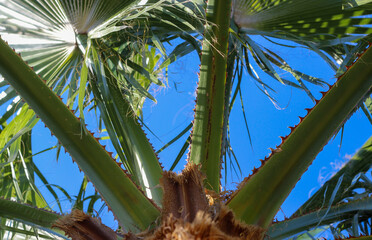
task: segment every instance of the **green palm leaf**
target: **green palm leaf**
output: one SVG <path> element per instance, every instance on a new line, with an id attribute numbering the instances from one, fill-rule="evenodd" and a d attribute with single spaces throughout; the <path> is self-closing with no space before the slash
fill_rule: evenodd
<path id="1" fill-rule="evenodd" d="M 371 1 L 366 1 L 352 6 L 347 3 L 353 1 L 335 0 L 327 0 L 329 1 L 316 0 L 310 1 L 302 0 L 234 0 L 234 17 L 236 24 L 248 32 L 252 30 L 265 32 L 271 35 L 282 35 L 287 38 L 301 41 L 306 40 L 318 41 L 328 39 L 339 39 L 340 43 L 344 40 L 341 39 L 351 34 L 370 34 L 372 31 L 367 25 L 371 23 L 372 19 L 368 16 L 371 12 Z M 295 36 L 301 37 L 297 40 Z"/>
<path id="2" fill-rule="evenodd" d="M 319 227 L 325 225 L 334 224 L 341 221 L 338 225 L 343 226 L 342 222 L 352 222 L 353 218 L 357 216 L 360 222 L 366 222 L 370 216 L 368 211 L 371 199 L 367 197 L 371 191 L 372 187 L 368 178 L 364 173 L 370 170 L 372 158 L 371 150 L 372 138 L 369 138 L 357 153 L 349 160 L 347 164 L 334 175 L 295 212 L 291 218 L 276 223 L 271 226 L 268 233 L 272 238 L 282 238 L 296 235 L 302 231 L 311 229 L 315 226 Z M 358 194 L 362 188 L 366 189 L 361 194 Z"/>
<path id="3" fill-rule="evenodd" d="M 274 224 L 269 228 L 268 235 L 274 239 L 281 239 L 286 238 L 301 232 L 307 230 L 317 227 L 340 221 L 342 219 L 346 219 L 360 212 L 362 218 L 363 212 L 367 216 L 369 216 L 368 212 L 372 210 L 372 198 L 364 198 L 366 199 L 357 200 L 346 203 L 336 205 L 329 208 L 322 209 L 318 209 L 314 212 L 310 212 L 301 216 L 291 219 L 279 222 Z"/>
<path id="4" fill-rule="evenodd" d="M 365 173 L 369 170 L 372 163 L 372 138 L 370 138 L 354 156 L 350 159 L 348 163 L 329 180 L 308 200 L 293 214 L 296 215 L 300 215 L 304 213 L 312 210 L 317 209 L 325 205 L 327 200 L 332 200 L 334 204 L 338 203 L 348 198 L 352 198 L 355 193 L 353 190 L 356 188 L 359 188 L 363 186 L 355 182 L 357 177 L 361 174 Z M 340 185 L 336 188 L 337 184 L 340 180 L 342 179 Z M 330 197 L 336 192 L 333 198 Z M 367 186 L 365 187 L 369 190 Z"/>

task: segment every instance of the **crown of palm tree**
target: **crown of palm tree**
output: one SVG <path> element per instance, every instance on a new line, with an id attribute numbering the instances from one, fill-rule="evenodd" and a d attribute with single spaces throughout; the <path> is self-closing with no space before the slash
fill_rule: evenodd
<path id="1" fill-rule="evenodd" d="M 46 180 L 32 161 L 30 131 L 37 121 L 35 114 L 17 95 L 17 91 L 46 123 L 86 174 L 75 205 L 81 204 L 88 178 L 94 183 L 99 193 L 91 196 L 88 212 L 92 213 L 94 202 L 102 196 L 122 226 L 134 232 L 151 227 L 159 216 L 163 203 L 163 229 L 168 229 L 173 224 L 172 213 L 177 224 L 188 224 L 194 217 L 200 222 L 210 222 L 210 226 L 231 235 L 236 233 L 220 226 L 232 223 L 229 212 L 212 205 L 209 211 L 217 211 L 213 219 L 206 215 L 197 217 L 197 210 L 205 210 L 206 201 L 204 191 L 213 199 L 212 189 L 219 194 L 220 184 L 221 154 L 231 154 L 228 132 L 228 117 L 237 96 L 241 92 L 242 70 L 246 70 L 265 94 L 275 101 L 270 94 L 271 86 L 262 79 L 263 72 L 282 83 L 303 89 L 315 101 L 306 84 L 327 85 L 325 81 L 293 69 L 278 53 L 261 43 L 262 39 L 291 47 L 304 47 L 315 51 L 337 71 L 340 87 L 332 89 L 291 134 L 262 166 L 246 179 L 226 203 L 241 221 L 268 227 L 280 205 L 316 154 L 350 114 L 356 104 L 361 106 L 370 92 L 369 70 L 363 64 L 371 59 L 369 50 L 365 53 L 369 40 L 372 5 L 371 0 L 265 0 L 235 0 L 230 14 L 230 2 L 208 1 L 208 8 L 203 0 L 192 1 L 46 0 L 0 0 L 0 33 L 33 69 L 35 74 L 1 40 L 0 69 L 12 86 L 7 86 L 4 80 L 0 81 L 0 106 L 13 99 L 1 119 L 0 152 L 5 159 L 3 171 L 10 173 L 12 180 L 2 179 L 4 198 L 11 198 L 40 207 L 48 205 L 29 176 L 36 173 L 46 185 Z M 164 188 L 174 188 L 178 200 L 165 189 L 166 196 L 175 201 L 174 205 L 164 204 L 162 191 L 158 186 L 163 172 L 160 164 L 138 121 L 145 98 L 155 99 L 148 91 L 152 83 L 163 86 L 159 76 L 168 65 L 194 50 L 201 54 L 201 70 L 193 133 L 189 138 L 192 142 L 188 161 L 198 164 L 206 179 L 203 183 L 196 168 L 177 177 L 168 172 L 162 183 Z M 0 200 L 0 209 L 8 209 L 3 215 L 27 223 L 33 213 L 36 224 L 50 229 L 52 221 L 61 218 L 55 214 L 47 213 L 5 200 Z M 111 155 L 101 147 L 98 140 L 84 126 L 84 111 L 88 108 L 99 109 L 99 117 L 104 123 L 117 156 L 113 162 Z M 369 206 L 369 200 L 348 204 L 339 213 L 332 204 L 344 201 L 336 193 L 341 183 L 333 187 L 329 209 L 321 210 L 323 214 L 333 213 L 317 221 L 333 222 L 340 216 L 349 221 L 348 214 L 355 213 L 358 204 Z M 312 212 L 290 222 L 294 228 L 286 228 L 279 224 L 269 230 L 271 236 L 288 236 L 315 225 Z M 187 182 L 194 182 L 202 199 L 199 204 L 178 212 L 184 206 L 189 207 Z M 299 210 L 299 214 L 314 208 L 320 209 L 327 193 L 322 190 L 309 203 Z M 164 43 L 180 37 L 184 40 L 168 55 Z M 70 215 L 75 218 L 101 228 L 95 221 L 76 212 Z M 51 91 L 66 96 L 65 102 L 70 109 L 77 111 L 78 120 Z M 61 210 L 60 202 L 54 190 L 49 187 Z M 191 125 L 172 140 L 170 144 L 190 129 Z M 282 72 L 290 73 L 294 80 L 284 78 Z M 66 223 L 70 227 L 70 218 L 58 226 L 63 229 Z M 33 235 L 32 230 L 24 228 L 23 234 Z M 186 142 L 179 156 L 183 155 L 190 141 Z M 277 181 L 267 186 L 269 176 Z M 7 230 L 19 232 L 16 224 Z M 346 67 L 357 61 L 354 65 L 345 73 Z M 365 172 L 364 168 L 352 173 L 357 174 Z M 23 179 L 24 184 L 19 185 L 16 179 Z M 124 164 L 127 173 L 122 171 L 120 164 Z M 24 79 L 31 79 L 36 82 L 31 84 Z M 19 164 L 13 163 L 15 159 L 21 159 Z M 178 156 L 172 168 L 180 161 Z M 268 186 L 265 194 L 261 189 Z M 16 117 L 7 124 L 12 115 Z M 353 189 L 347 197 L 352 197 Z M 236 74 L 238 83 L 234 84 Z"/>

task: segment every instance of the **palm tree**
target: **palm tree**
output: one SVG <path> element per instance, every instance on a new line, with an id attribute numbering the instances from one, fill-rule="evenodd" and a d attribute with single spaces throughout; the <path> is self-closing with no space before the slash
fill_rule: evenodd
<path id="1" fill-rule="evenodd" d="M 2 124 L 1 153 L 12 179 L 22 179 L 22 186 L 3 178 L 3 197 L 0 202 L 2 221 L 5 230 L 48 238 L 50 233 L 63 238 L 56 228 L 75 239 L 138 239 L 143 237 L 157 239 L 232 238 L 261 238 L 266 235 L 279 238 L 293 235 L 308 229 L 315 231 L 321 226 L 337 222 L 342 223 L 335 231 L 350 229 L 358 236 L 359 231 L 369 233 L 370 197 L 355 200 L 355 177 L 369 170 L 371 151 L 370 139 L 351 162 L 314 195 L 291 219 L 271 225 L 273 218 L 286 197 L 317 154 L 356 108 L 363 105 L 372 85 L 370 65 L 371 52 L 368 42 L 371 3 L 367 1 L 302 1 L 232 1 L 209 1 L 206 6 L 203 1 L 149 1 L 143 5 L 138 1 L 118 1 L 113 4 L 105 1 L 29 1 L 3 2 L 1 10 L 10 16 L 19 6 L 29 14 L 35 14 L 39 21 L 30 23 L 32 29 L 24 29 L 9 18 L 2 18 L 4 30 L 27 36 L 48 37 L 47 47 L 37 43 L 35 48 L 17 46 L 22 53 L 21 58 L 1 39 L 0 44 L 0 72 L 11 86 L 5 90 L 9 99 L 18 93 L 28 105 L 13 101 L 21 111 L 8 125 Z M 315 51 L 337 70 L 336 64 L 345 58 L 339 69 L 337 83 L 332 86 L 301 121 L 273 152 L 231 195 L 221 197 L 220 174 L 222 156 L 228 148 L 228 117 L 239 88 L 233 89 L 234 72 L 241 72 L 244 67 L 267 95 L 269 87 L 260 77 L 249 62 L 249 53 L 260 68 L 279 82 L 303 88 L 311 98 L 315 99 L 304 83 L 325 84 L 320 80 L 292 69 L 278 54 L 252 40 L 251 33 L 258 33 L 274 41 L 278 38 L 289 40 Z M 158 70 L 195 48 L 201 53 L 201 67 L 188 164 L 180 176 L 162 169 L 152 148 L 138 122 L 144 97 L 152 98 L 148 91 L 151 82 L 162 84 L 155 76 Z M 117 219 L 126 234 L 121 237 L 95 219 L 77 210 L 63 217 L 55 213 L 35 208 L 10 200 L 14 196 L 21 202 L 41 207 L 46 201 L 35 187 L 27 169 L 37 169 L 32 162 L 29 132 L 37 121 L 34 112 L 50 129 L 95 187 Z M 90 106 L 92 99 L 108 132 L 119 158 L 115 160 L 84 126 L 84 108 Z M 163 43 L 179 36 L 186 40 L 166 56 Z M 281 78 L 275 67 L 293 75 L 297 83 Z M 67 106 L 79 110 L 75 115 L 58 96 L 68 88 Z M 152 47 L 156 47 L 167 59 L 156 69 L 158 57 Z M 60 40 L 56 33 L 70 31 L 73 38 Z M 9 223 L 8 218 L 32 227 L 23 229 Z M 203 33 L 203 43 L 201 49 L 193 32 Z M 5 122 L 15 109 L 7 110 Z M 35 68 L 32 72 L 22 58 Z M 32 174 L 43 175 L 34 170 L 30 170 Z M 322 206 L 325 201 L 329 202 L 327 207 Z M 231 12 L 234 21 L 230 21 Z"/>

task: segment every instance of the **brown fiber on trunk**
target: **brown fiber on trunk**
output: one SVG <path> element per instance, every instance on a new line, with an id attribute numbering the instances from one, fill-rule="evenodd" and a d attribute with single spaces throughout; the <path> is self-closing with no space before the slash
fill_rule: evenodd
<path id="1" fill-rule="evenodd" d="M 208 201 L 204 192 L 203 183 L 204 178 L 196 165 L 192 164 L 188 164 L 180 175 L 172 172 L 164 172 L 163 177 L 160 183 L 164 190 L 162 216 L 165 219 L 172 214 L 176 218 L 180 218 L 188 222 L 192 222 L 194 219 L 198 211 L 206 211 L 209 206 Z"/>
<path id="2" fill-rule="evenodd" d="M 205 239 L 212 240 L 216 239 L 241 240 L 239 239 L 262 240 L 265 230 L 257 226 L 248 225 L 241 223 L 235 219 L 234 214 L 225 206 L 220 204 L 220 199 L 213 197 L 215 201 L 207 200 L 206 192 L 203 186 L 203 177 L 197 166 L 189 163 L 180 175 L 170 172 L 165 172 L 161 181 L 164 191 L 162 223 L 155 231 L 145 239 L 150 240 L 197 240 Z M 209 193 L 207 197 L 211 198 L 213 194 Z"/>
<path id="3" fill-rule="evenodd" d="M 160 225 L 155 229 L 150 229 L 139 234 L 129 233 L 125 234 L 123 240 L 200 240 L 204 239 L 213 240 L 262 240 L 264 235 L 265 230 L 257 226 L 247 225 L 236 220 L 233 213 L 223 203 L 221 197 L 213 192 L 204 190 L 203 181 L 204 178 L 196 165 L 189 163 L 180 175 L 172 172 L 164 172 L 161 184 L 164 190 L 162 216 Z M 74 240 L 116 240 L 117 236 L 114 231 L 100 223 L 100 221 L 89 216 L 78 210 L 74 210 L 71 214 L 64 217 L 56 222 L 53 226 L 63 230 L 69 236 Z"/>
<path id="4" fill-rule="evenodd" d="M 63 217 L 55 222 L 52 227 L 61 229 L 65 232 L 67 236 L 71 237 L 74 240 L 116 240 L 117 238 L 116 233 L 110 228 L 104 225 L 97 219 L 90 216 L 79 210 L 73 210 L 70 214 Z"/>
<path id="5" fill-rule="evenodd" d="M 258 226 L 254 225 L 248 225 L 237 220 L 234 215 L 232 211 L 228 209 L 225 205 L 222 205 L 219 213 L 217 217 L 216 215 L 215 222 L 218 228 L 219 229 L 223 232 L 230 237 L 234 237 L 230 239 L 250 239 L 254 240 L 263 238 L 265 230 L 262 228 Z"/>
<path id="6" fill-rule="evenodd" d="M 259 240 L 263 239 L 265 230 L 257 226 L 247 225 L 240 223 L 236 220 L 234 220 L 234 215 L 226 207 L 222 207 L 218 216 L 212 219 L 210 212 L 205 212 L 199 211 L 192 222 L 187 222 L 180 218 L 176 218 L 171 215 L 164 219 L 161 226 L 150 236 L 144 239 L 149 240 L 200 240 L 204 239 L 213 240 Z"/>

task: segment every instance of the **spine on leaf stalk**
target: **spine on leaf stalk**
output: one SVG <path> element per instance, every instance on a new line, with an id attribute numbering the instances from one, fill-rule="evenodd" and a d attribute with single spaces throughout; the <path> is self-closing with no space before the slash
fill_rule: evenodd
<path id="1" fill-rule="evenodd" d="M 372 51 L 370 46 L 361 57 L 353 64 L 323 96 L 312 110 L 308 110 L 307 117 L 300 117 L 300 123 L 296 126 L 292 128 L 289 136 L 283 138 L 278 150 L 273 151 L 269 158 L 262 162 L 262 167 L 256 169 L 250 177 L 244 180 L 239 188 L 232 196 L 232 198 L 226 204 L 235 212 L 237 217 L 249 224 L 256 224 L 265 228 L 269 225 L 285 199 L 319 152 L 323 149 L 323 147 L 350 115 L 357 105 L 370 90 L 372 86 Z"/>
<path id="2" fill-rule="evenodd" d="M 205 28 L 204 38 L 203 42 L 199 84 L 197 92 L 197 100 L 195 110 L 195 115 L 189 159 L 193 163 L 202 165 L 201 171 L 206 175 L 206 180 L 205 184 L 206 188 L 219 192 L 220 190 L 221 147 L 223 132 L 224 108 L 226 74 L 229 33 L 231 4 L 231 0 L 209 0 L 206 11 L 207 21 Z"/>
<path id="3" fill-rule="evenodd" d="M 3 76 L 29 105 L 44 122 L 62 144 L 96 188 L 113 212 L 124 229 L 135 231 L 147 229 L 156 219 L 160 215 L 160 211 L 156 205 L 143 194 L 100 144 L 92 135 L 84 131 L 84 126 L 33 70 L 0 38 L 0 72 Z"/>

